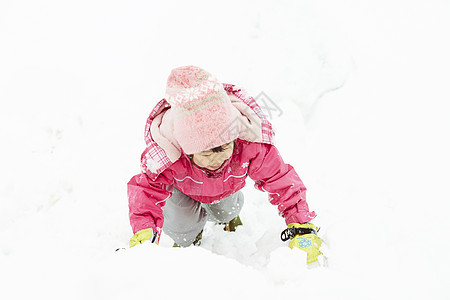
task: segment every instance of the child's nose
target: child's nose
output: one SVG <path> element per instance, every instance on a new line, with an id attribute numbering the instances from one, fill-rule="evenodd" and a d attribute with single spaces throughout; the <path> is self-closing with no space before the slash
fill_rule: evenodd
<path id="1" fill-rule="evenodd" d="M 223 163 L 223 162 L 225 159 L 226 158 L 224 154 L 222 153 L 216 153 L 218 154 L 214 155 L 211 161 L 211 165 L 217 165 Z"/>

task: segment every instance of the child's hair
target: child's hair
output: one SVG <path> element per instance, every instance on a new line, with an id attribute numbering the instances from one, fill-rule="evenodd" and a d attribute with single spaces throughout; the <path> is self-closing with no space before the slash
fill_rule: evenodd
<path id="1" fill-rule="evenodd" d="M 220 145 L 220 146 L 215 147 L 211 149 L 210 150 L 215 153 L 222 152 L 225 150 L 223 146 L 224 145 Z M 236 140 L 233 140 L 232 143 L 234 144 L 234 148 L 233 149 L 235 150 L 237 146 L 237 144 Z M 191 154 L 189 155 L 188 156 L 192 161 L 193 155 L 193 154 Z"/>
<path id="2" fill-rule="evenodd" d="M 220 146 L 210 149 L 211 151 L 215 153 L 219 152 L 223 152 L 225 149 L 224 150 L 223 145 L 220 145 Z M 234 143 L 236 142 L 234 141 L 233 141 Z M 236 144 L 235 145 L 236 147 Z"/>

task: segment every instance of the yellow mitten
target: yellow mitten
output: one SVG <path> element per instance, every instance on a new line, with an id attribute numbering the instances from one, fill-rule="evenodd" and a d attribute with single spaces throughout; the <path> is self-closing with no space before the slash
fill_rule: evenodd
<path id="1" fill-rule="evenodd" d="M 150 240 L 153 244 L 155 241 L 157 245 L 158 243 L 157 235 L 151 228 L 147 228 L 139 231 L 135 233 L 131 239 L 130 238 L 129 245 L 130 247 L 134 247 L 135 245 L 144 243 L 145 241 Z"/>
<path id="2" fill-rule="evenodd" d="M 298 222 L 289 224 L 287 229 L 282 232 L 281 238 L 284 242 L 290 239 L 289 246 L 291 249 L 295 247 L 299 248 L 307 253 L 307 264 L 315 263 L 318 259 L 318 256 L 323 253 L 318 249 L 321 247 L 322 243 L 321 239 L 317 235 L 317 227 L 310 223 L 299 224 Z"/>

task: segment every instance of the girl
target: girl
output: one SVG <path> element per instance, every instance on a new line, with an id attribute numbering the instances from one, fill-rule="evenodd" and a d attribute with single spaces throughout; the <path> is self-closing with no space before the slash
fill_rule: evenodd
<path id="1" fill-rule="evenodd" d="M 315 212 L 310 212 L 305 199 L 306 188 L 292 166 L 285 164 L 273 143 L 274 133 L 270 124 L 253 98 L 249 97 L 244 90 L 230 84 L 222 84 L 212 75 L 199 67 L 186 66 L 173 69 L 167 81 L 166 97 L 159 102 L 150 114 L 145 129 L 146 148 L 141 157 L 141 173 L 132 177 L 128 184 L 129 216 L 134 235 L 130 241 L 130 248 L 147 240 L 157 244 L 162 230 L 171 237 L 178 246 L 185 247 L 199 243 L 204 225 L 208 220 L 225 224 L 225 230 L 234 231 L 236 226 L 242 225 L 239 216 L 244 200 L 241 190 L 248 175 L 254 180 L 256 188 L 269 194 L 270 203 L 277 205 L 280 215 L 285 218 L 288 227 L 282 234 L 282 240 L 290 240 L 289 246 L 304 250 L 308 253 L 307 263 L 317 262 L 321 241 L 316 234 L 317 228 L 309 222 L 316 216 Z"/>

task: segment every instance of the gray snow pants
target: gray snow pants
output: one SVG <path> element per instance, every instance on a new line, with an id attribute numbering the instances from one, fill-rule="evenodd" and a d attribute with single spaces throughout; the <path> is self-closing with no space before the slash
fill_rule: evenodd
<path id="1" fill-rule="evenodd" d="M 163 211 L 164 219 L 163 231 L 175 241 L 179 246 L 186 247 L 192 244 L 196 237 L 204 227 L 207 221 L 222 223 L 227 222 L 238 216 L 242 208 L 244 200 L 243 192 L 239 191 L 226 198 L 220 200 L 220 202 L 213 204 L 205 204 L 198 202 L 174 188 L 172 196 L 167 200 Z"/>

